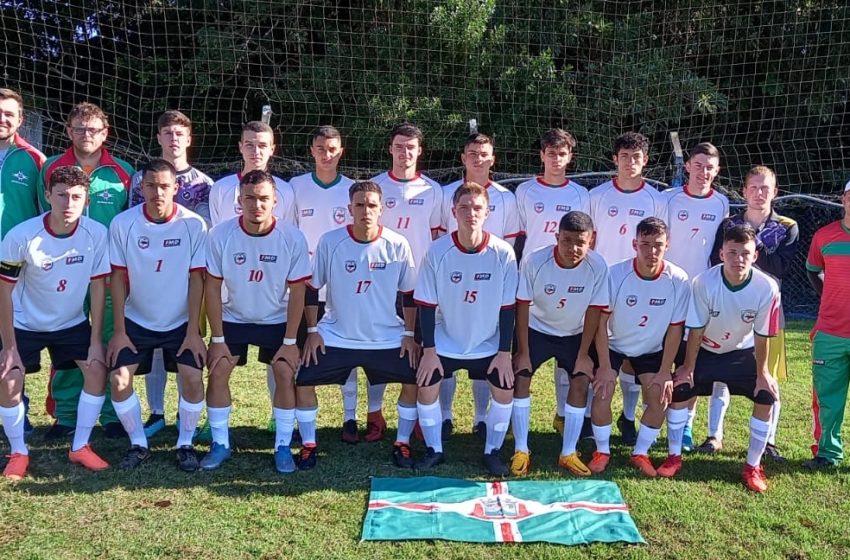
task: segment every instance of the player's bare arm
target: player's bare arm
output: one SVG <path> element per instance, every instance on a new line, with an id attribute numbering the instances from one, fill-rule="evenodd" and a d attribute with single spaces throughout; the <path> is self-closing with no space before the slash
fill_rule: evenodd
<path id="1" fill-rule="evenodd" d="M 310 286 L 306 289 L 305 299 L 306 304 L 304 311 L 308 334 L 305 343 L 302 355 L 302 361 L 304 365 L 318 364 L 318 351 L 325 355 L 325 343 L 317 329 L 318 319 L 318 290 Z"/>
<path id="2" fill-rule="evenodd" d="M 660 370 L 655 374 L 650 382 L 649 386 L 658 385 L 661 390 L 661 402 L 663 406 L 667 406 L 672 401 L 673 385 L 673 377 L 672 370 L 676 353 L 683 336 L 684 327 L 681 324 L 669 325 L 665 336 L 664 347 Z"/>
<path id="3" fill-rule="evenodd" d="M 0 282 L 0 339 L 2 339 L 2 351 L 0 351 L 2 358 L 0 369 L 0 379 L 5 379 L 6 375 L 12 370 L 17 369 L 22 373 L 25 371 L 19 355 L 14 331 L 12 293 L 15 285 L 9 282 Z"/>
<path id="4" fill-rule="evenodd" d="M 110 283 L 110 289 L 113 306 L 113 315 L 114 327 L 113 334 L 108 344 L 106 356 L 107 366 L 111 367 L 115 359 L 123 348 L 128 348 L 134 353 L 139 353 L 127 335 L 125 328 L 125 305 L 127 294 L 127 270 L 123 268 L 114 268 L 111 275 Z"/>
<path id="5" fill-rule="evenodd" d="M 191 352 L 199 364 L 204 364 L 206 357 L 206 346 L 200 334 L 199 320 L 201 307 L 204 293 L 204 272 L 201 270 L 190 271 L 189 288 L 188 321 L 186 337 L 177 352 L 178 355 L 187 350 Z"/>
<path id="6" fill-rule="evenodd" d="M 227 360 L 231 366 L 236 366 L 236 359 L 231 353 L 228 346 L 224 340 L 221 293 L 223 279 L 207 274 L 205 280 L 205 302 L 207 317 L 210 327 L 211 339 L 207 353 L 207 367 L 210 372 L 222 358 Z M 219 339 L 223 342 L 213 342 Z"/>
<path id="7" fill-rule="evenodd" d="M 593 362 L 589 356 L 589 352 L 590 346 L 596 337 L 598 327 L 601 313 L 601 309 L 597 307 L 588 307 L 585 314 L 583 331 L 580 345 L 575 364 L 575 373 L 584 373 L 592 380 L 594 379 Z"/>
<path id="8" fill-rule="evenodd" d="M 526 302 L 517 301 L 516 308 L 516 327 L 517 351 L 513 358 L 513 363 L 514 373 L 525 371 L 531 372 L 532 367 L 530 359 L 529 340 L 528 332 L 529 326 L 529 312 L 530 304 Z"/>
<path id="9" fill-rule="evenodd" d="M 701 342 L 705 331 L 705 327 L 691 329 L 689 331 L 684 362 L 676 371 L 674 375 L 674 387 L 680 385 L 685 384 L 693 386 L 694 381 L 693 378 L 697 355 L 701 346 Z"/>
<path id="10" fill-rule="evenodd" d="M 763 390 L 771 394 L 775 399 L 779 400 L 779 393 L 776 379 L 771 374 L 768 365 L 769 338 L 756 334 L 754 334 L 754 340 L 757 374 L 756 384 L 754 392 L 754 396 Z"/>
<path id="11" fill-rule="evenodd" d="M 608 339 L 608 321 L 610 314 L 602 313 L 600 309 L 591 307 L 587 311 L 585 315 L 585 333 L 590 326 L 588 322 L 594 320 L 591 316 L 595 310 L 597 326 L 595 333 L 595 345 L 598 356 L 599 366 L 592 378 L 594 394 L 602 400 L 609 400 L 613 395 L 617 374 L 611 366 Z M 577 371 L 583 371 L 578 369 L 578 358 L 575 366 Z"/>
<path id="12" fill-rule="evenodd" d="M 103 335 L 103 329 L 106 287 L 105 282 L 105 278 L 97 278 L 90 281 L 90 308 L 91 336 L 88 356 L 86 361 L 86 365 L 90 366 L 99 361 L 105 367 L 107 367 L 106 354 L 102 339 Z"/>
<path id="13" fill-rule="evenodd" d="M 301 318 L 304 312 L 304 306 L 306 286 L 304 281 L 293 283 L 288 283 L 290 299 L 287 309 L 287 314 L 286 331 L 284 335 L 284 342 L 276 353 L 272 359 L 272 364 L 282 359 L 295 373 L 300 362 L 300 358 L 297 345 L 293 342 L 297 337 L 297 333 Z"/>
<path id="14" fill-rule="evenodd" d="M 405 332 L 402 338 L 400 357 L 408 356 L 409 361 L 411 368 L 417 368 L 420 359 L 421 347 L 416 341 L 414 337 L 416 316 L 417 309 L 412 299 L 412 294 L 402 294 L 404 303 L 402 311 L 404 318 L 404 326 Z"/>

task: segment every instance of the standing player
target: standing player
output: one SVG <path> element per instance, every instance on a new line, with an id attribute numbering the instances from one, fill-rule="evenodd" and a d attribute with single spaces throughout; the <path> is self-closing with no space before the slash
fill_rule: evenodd
<path id="1" fill-rule="evenodd" d="M 673 477 L 682 467 L 681 449 L 682 437 L 687 418 L 687 404 L 693 397 L 710 395 L 715 382 L 724 382 L 733 394 L 747 397 L 754 402 L 750 424 L 750 437 L 746 463 L 741 476 L 745 485 L 752 492 L 764 492 L 767 488 L 765 473 L 760 463 L 767 441 L 772 406 L 777 397 L 777 385 L 768 368 L 768 337 L 775 336 L 778 326 L 780 297 L 777 284 L 771 277 L 752 266 L 757 257 L 755 230 L 748 226 L 740 225 L 726 229 L 721 250 L 722 263 L 698 275 L 692 282 L 692 292 L 687 320 L 688 335 L 682 365 L 676 370 L 672 403 L 667 416 L 668 424 L 669 456 L 657 470 L 658 476 Z"/>
<path id="2" fill-rule="evenodd" d="M 594 248 L 611 266 L 623 260 L 634 259 L 633 234 L 638 223 L 649 216 L 667 220 L 665 197 L 643 179 L 642 172 L 649 159 L 649 141 L 644 135 L 634 132 L 628 132 L 621 135 L 615 140 L 613 148 L 613 159 L 617 169 L 617 176 L 612 180 L 590 190 L 591 217 L 596 228 L 596 244 Z M 625 443 L 633 444 L 636 439 L 635 414 L 641 390 L 640 385 L 636 383 L 634 372 L 619 372 L 619 382 L 623 397 L 623 412 L 616 422 Z"/>
<path id="3" fill-rule="evenodd" d="M 61 167 L 54 171 L 45 196 L 52 204 L 50 213 L 27 220 L 7 233 L 0 247 L 0 317 L 0 336 L 3 350 L 0 354 L 0 376 L 3 380 L 0 396 L 0 415 L 12 452 L 3 474 L 11 480 L 21 480 L 25 475 L 30 460 L 24 440 L 24 406 L 22 399 L 24 373 L 38 372 L 41 351 L 46 347 L 54 364 L 75 363 L 83 372 L 85 383 L 79 402 L 74 440 L 69 455 L 70 461 L 96 471 L 107 469 L 109 465 L 90 448 L 88 441 L 105 398 L 106 373 L 102 333 L 105 286 L 104 278 L 109 275 L 107 231 L 101 224 L 81 216 L 86 204 L 89 179 L 79 168 Z M 82 307 L 91 285 L 91 325 Z"/>
<path id="4" fill-rule="evenodd" d="M 844 209 L 843 218 L 816 230 L 810 246 L 806 263 L 808 279 L 821 299 L 818 315 L 812 334 L 813 410 L 813 433 L 816 443 L 812 447 L 814 458 L 804 463 L 804 467 L 815 470 L 833 467 L 843 459 L 843 448 L 841 434 L 850 376 L 850 323 L 847 319 L 850 314 L 850 301 L 847 297 L 847 287 L 850 282 L 850 259 L 845 249 L 850 245 L 850 181 L 844 188 L 842 201 Z"/>
<path id="5" fill-rule="evenodd" d="M 464 178 L 444 186 L 440 234 L 451 233 L 457 230 L 457 221 L 452 213 L 454 192 L 466 182 L 476 183 L 485 187 L 490 197 L 490 212 L 485 225 L 488 232 L 505 240 L 510 244 L 514 243 L 519 231 L 516 197 L 510 190 L 490 180 L 490 171 L 495 162 L 494 147 L 493 141 L 489 136 L 475 132 L 467 138 L 461 157 L 464 168 Z M 484 419 L 489 405 L 490 391 L 489 383 L 485 380 L 472 380 L 474 408 L 473 431 L 483 438 L 486 434 Z M 453 431 L 453 416 L 452 411 L 457 377 L 454 375 L 443 380 L 441 387 L 440 401 L 443 418 L 443 438 L 447 439 Z"/>
<path id="6" fill-rule="evenodd" d="M 659 434 L 672 393 L 672 372 L 674 360 L 682 339 L 690 295 L 690 284 L 684 271 L 663 258 L 669 244 L 666 224 L 658 217 L 648 217 L 640 221 L 636 227 L 633 245 L 636 257 L 610 266 L 610 305 L 603 313 L 599 329 L 608 336 L 597 337 L 597 348 L 601 368 L 612 367 L 616 370 L 625 359 L 630 361 L 643 394 L 646 408 L 643 414 L 630 463 L 650 477 L 656 476 L 656 471 L 648 457 L 649 450 Z M 597 452 L 607 454 L 596 463 L 607 462 L 611 416 L 610 400 L 595 400 L 593 405 L 594 419 L 593 431 L 596 438 Z M 606 416 L 607 426 L 598 426 L 597 421 L 602 415 Z"/>
<path id="7" fill-rule="evenodd" d="M 353 218 L 353 224 L 328 232 L 320 238 L 313 260 L 313 275 L 308 285 L 306 314 L 308 335 L 303 354 L 303 364 L 296 377 L 297 404 L 296 415 L 303 444 L 298 460 L 299 469 L 312 469 L 317 462 L 316 421 L 318 407 L 315 386 L 344 383 L 353 368 L 363 367 L 369 380 L 380 383 L 402 383 L 402 388 L 398 403 L 399 426 L 392 454 L 395 465 L 410 469 L 413 465 L 409 440 L 417 419 L 417 393 L 415 368 L 420 348 L 414 340 L 415 307 L 411 296 L 414 285 L 414 259 L 405 237 L 379 224 L 383 210 L 381 189 L 375 182 L 367 181 L 351 185 L 349 211 Z M 321 320 L 317 320 L 318 292 L 323 286 L 327 288 L 326 310 Z M 395 301 L 400 292 L 404 301 L 404 321 L 397 316 Z"/>
<path id="8" fill-rule="evenodd" d="M 107 361 L 110 365 L 113 405 L 130 438 L 131 447 L 120 463 L 122 470 L 135 468 L 150 456 L 142 422 L 139 400 L 133 389 L 133 375 L 148 373 L 154 349 L 162 348 L 166 366 L 180 375 L 182 391 L 178 409 L 180 420 L 176 460 L 180 469 L 189 472 L 199 469 L 198 459 L 192 444 L 192 437 L 204 406 L 202 371 L 206 349 L 200 335 L 199 319 L 203 293 L 206 225 L 203 218 L 174 202 L 177 187 L 175 167 L 163 159 L 155 159 L 143 166 L 142 187 L 146 202 L 117 216 L 110 227 L 110 255 L 113 270 L 111 287 L 115 314 L 115 331 L 108 347 Z"/>
<path id="9" fill-rule="evenodd" d="M 178 189 L 175 201 L 204 218 L 209 228 L 210 224 L 209 192 L 213 182 L 208 176 L 190 165 L 188 161 L 188 150 L 192 143 L 191 120 L 180 111 L 168 110 L 160 116 L 157 123 L 157 140 L 161 148 L 161 157 L 172 164 L 177 170 L 177 181 Z M 155 350 L 150 373 L 145 376 L 146 396 L 150 414 L 145 424 L 145 435 L 150 438 L 165 427 L 164 402 L 167 378 L 161 350 Z M 142 190 L 143 173 L 139 171 L 133 175 L 131 184 L 130 207 L 144 203 L 144 194 Z"/>
<path id="10" fill-rule="evenodd" d="M 310 152 L 315 162 L 315 171 L 292 178 L 290 182 L 294 192 L 295 202 L 295 217 L 297 225 L 306 238 L 311 257 L 313 256 L 321 236 L 350 222 L 348 209 L 349 199 L 349 189 L 353 181 L 339 173 L 338 166 L 344 151 L 340 132 L 332 126 L 321 126 L 312 132 Z M 342 388 L 343 406 L 344 413 L 342 435 L 342 441 L 353 444 L 359 441 L 356 416 L 357 402 L 357 373 L 355 368 Z M 319 301 L 317 310 L 318 320 L 323 317 L 326 299 L 326 287 L 318 293 Z M 299 342 L 302 347 L 306 337 L 306 331 L 299 329 Z"/>
<path id="11" fill-rule="evenodd" d="M 383 223 L 405 237 L 410 245 L 416 266 L 420 267 L 433 238 L 438 236 L 441 223 L 442 199 L 442 190 L 439 184 L 418 171 L 418 161 L 423 152 L 424 136 L 420 128 L 408 123 L 401 123 L 392 128 L 389 135 L 389 152 L 392 157 L 392 169 L 371 179 L 382 188 L 384 206 Z M 368 408 L 366 441 L 377 441 L 383 437 L 387 425 L 381 413 L 385 386 L 368 386 Z"/>
<path id="12" fill-rule="evenodd" d="M 753 265 L 771 276 L 780 286 L 795 256 L 799 239 L 798 225 L 793 219 L 777 214 L 772 207 L 772 202 L 777 194 L 776 176 L 772 170 L 764 166 L 756 166 L 749 171 L 744 180 L 743 194 L 747 204 L 746 209 L 737 215 L 725 220 L 718 232 L 712 257 L 712 264 L 718 264 L 723 232 L 734 225 L 748 224 L 756 230 L 758 257 Z M 709 431 L 707 440 L 695 450 L 712 453 L 722 448 L 724 417 L 730 401 L 728 386 L 719 382 L 714 388 L 709 403 Z M 784 315 L 780 313 L 780 327 L 775 338 L 771 341 L 768 365 L 773 376 L 779 381 L 784 380 L 787 376 L 784 330 Z M 775 436 L 778 423 L 781 402 L 776 400 L 771 416 L 771 428 L 765 455 L 781 463 L 784 459 L 775 444 Z"/>
<path id="13" fill-rule="evenodd" d="M 311 275 L 306 239 L 295 227 L 277 220 L 271 213 L 276 201 L 273 177 L 265 171 L 253 170 L 241 178 L 240 204 L 243 214 L 215 227 L 209 234 L 207 248 L 206 303 L 212 338 L 208 353 L 209 374 L 207 393 L 207 406 L 213 441 L 210 451 L 200 462 L 201 469 L 216 469 L 231 456 L 228 425 L 232 404 L 229 385 L 230 375 L 235 366 L 247 363 L 248 345 L 259 346 L 259 361 L 271 365 L 276 379 L 273 409 L 276 422 L 275 465 L 278 472 L 294 472 L 295 468 L 290 448 L 295 416 L 294 376 L 300 360 L 295 338 L 304 308 L 304 283 Z M 222 301 L 222 286 L 226 287 L 227 299 Z M 288 306 L 284 299 L 288 290 L 290 294 Z"/>
<path id="14" fill-rule="evenodd" d="M 80 103 L 73 107 L 67 118 L 66 133 L 73 144 L 65 153 L 48 159 L 42 168 L 39 186 L 40 203 L 43 209 L 49 209 L 49 202 L 44 196 L 52 174 L 59 166 L 77 165 L 90 177 L 89 202 L 85 212 L 87 216 L 109 228 L 113 218 L 128 207 L 128 196 L 133 168 L 126 162 L 112 156 L 104 146 L 109 134 L 109 119 L 99 106 L 89 103 Z M 57 439 L 71 434 L 76 421 L 77 406 L 83 386 L 83 376 L 79 369 L 51 370 L 51 379 L 48 388 L 48 411 L 57 419 L 45 435 L 45 439 Z M 126 435 L 108 398 L 103 406 L 100 421 L 108 438 L 119 438 Z M 104 317 L 104 344 L 111 338 L 113 325 L 111 293 L 107 289 Z"/>
<path id="15" fill-rule="evenodd" d="M 527 255 L 521 263 L 516 318 L 517 351 L 513 361 L 516 374 L 514 392 L 512 419 L 515 448 L 511 463 L 511 472 L 519 477 L 527 474 L 530 467 L 528 439 L 531 400 L 530 393 L 531 377 L 542 364 L 554 357 L 557 361 L 556 366 L 571 373 L 572 380 L 566 405 L 566 427 L 563 438 L 566 450 L 559 459 L 559 465 L 583 476 L 590 473 L 574 451 L 583 424 L 587 394 L 578 394 L 583 382 L 575 379 L 584 372 L 591 374 L 593 368 L 589 352 L 600 320 L 600 309 L 608 306 L 608 268 L 603 258 L 591 250 L 594 234 L 594 224 L 587 214 L 573 210 L 561 218 L 555 245 L 541 248 Z"/>
<path id="16" fill-rule="evenodd" d="M 717 232 L 723 219 L 727 217 L 729 212 L 729 203 L 727 197 L 714 189 L 712 185 L 720 170 L 720 153 L 712 143 L 705 142 L 696 145 L 691 151 L 685 166 L 688 176 L 688 182 L 684 187 L 664 190 L 667 202 L 669 236 L 670 244 L 666 258 L 683 269 L 691 280 L 710 266 L 710 259 Z M 688 452 L 692 447 L 692 426 L 696 410 L 696 400 L 694 400 L 690 411 L 684 436 L 684 447 Z"/>
<path id="17" fill-rule="evenodd" d="M 483 227 L 489 213 L 489 198 L 487 189 L 475 183 L 467 183 L 455 191 L 453 212 L 458 224 L 458 230 L 435 241 L 423 261 L 414 296 L 419 307 L 423 346 L 423 353 L 417 373 L 419 388 L 419 420 L 428 450 L 415 467 L 426 469 L 443 462 L 441 416 L 438 399 L 441 380 L 462 369 L 467 369 L 470 379 L 487 379 L 491 385 L 492 401 L 486 419 L 486 438 L 483 461 L 492 476 L 504 476 L 510 473 L 500 453 L 511 417 L 514 379 L 510 353 L 514 324 L 518 272 L 513 248 L 506 242 L 486 232 Z M 438 306 L 441 313 L 439 321 L 436 316 Z"/>
<path id="18" fill-rule="evenodd" d="M 569 211 L 579 211 L 590 214 L 590 199 L 587 189 L 568 179 L 566 175 L 568 166 L 572 160 L 576 146 L 576 140 L 571 134 L 561 129 L 550 129 L 542 134 L 540 140 L 541 147 L 540 156 L 544 170 L 544 174 L 521 184 L 516 189 L 520 234 L 523 238 L 521 254 L 529 254 L 539 248 L 550 245 L 555 241 L 561 217 Z M 568 373 L 562 369 L 556 367 L 554 373 L 557 408 L 553 424 L 558 431 L 563 433 L 564 425 L 564 406 L 566 402 L 570 379 Z"/>

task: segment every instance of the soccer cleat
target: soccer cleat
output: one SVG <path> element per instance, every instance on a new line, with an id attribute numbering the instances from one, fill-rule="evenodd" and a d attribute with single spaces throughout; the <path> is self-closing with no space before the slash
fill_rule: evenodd
<path id="1" fill-rule="evenodd" d="M 151 438 L 166 427 L 164 415 L 156 414 L 150 414 L 147 420 L 144 424 L 144 433 L 147 438 Z"/>
<path id="2" fill-rule="evenodd" d="M 442 422 L 441 431 L 442 441 L 444 442 L 450 439 L 454 429 L 453 422 L 451 419 L 447 419 Z"/>
<path id="3" fill-rule="evenodd" d="M 76 428 L 63 425 L 56 421 L 54 422 L 44 435 L 44 440 L 47 441 L 62 439 L 70 436 L 74 434 Z"/>
<path id="4" fill-rule="evenodd" d="M 305 445 L 301 450 L 297 457 L 296 462 L 299 470 L 308 470 L 312 469 L 316 466 L 318 454 L 316 445 L 311 445 L 309 446 Z"/>
<path id="5" fill-rule="evenodd" d="M 682 469 L 682 455 L 668 455 L 667 459 L 656 469 L 657 475 L 666 478 L 672 478 Z"/>
<path id="6" fill-rule="evenodd" d="M 9 455 L 7 464 L 3 472 L 3 476 L 8 479 L 14 481 L 21 481 L 26 475 L 27 469 L 29 465 L 29 456 L 19 453 L 14 453 Z"/>
<path id="7" fill-rule="evenodd" d="M 184 472 L 194 472 L 200 469 L 200 463 L 196 452 L 193 446 L 189 445 L 185 445 L 177 448 L 176 453 L 177 464 L 179 469 Z"/>
<path id="8" fill-rule="evenodd" d="M 341 438 L 343 442 L 350 444 L 357 444 L 359 440 L 358 428 L 356 420 L 351 419 L 344 422 L 342 429 Z"/>
<path id="9" fill-rule="evenodd" d="M 812 459 L 802 463 L 802 467 L 813 471 L 818 470 L 829 469 L 835 466 L 835 463 L 824 457 L 817 456 Z"/>
<path id="10" fill-rule="evenodd" d="M 104 435 L 107 439 L 121 439 L 127 437 L 128 434 L 121 423 L 117 421 L 104 424 L 102 427 Z"/>
<path id="11" fill-rule="evenodd" d="M 473 435 L 477 437 L 482 440 L 482 441 L 486 439 L 486 424 L 483 420 L 474 425 L 472 431 Z"/>
<path id="12" fill-rule="evenodd" d="M 592 473 L 597 474 L 604 472 L 607 467 L 610 460 L 610 454 L 594 451 L 591 461 L 587 465 L 588 468 Z"/>
<path id="13" fill-rule="evenodd" d="M 227 460 L 231 457 L 231 450 L 222 444 L 215 442 L 213 442 L 208 453 L 201 459 L 199 465 L 202 470 L 214 470 L 219 468 Z"/>
<path id="14" fill-rule="evenodd" d="M 560 467 L 568 470 L 575 475 L 584 477 L 592 475 L 592 473 L 580 459 L 577 453 L 573 453 L 568 455 L 560 455 L 558 463 Z"/>
<path id="15" fill-rule="evenodd" d="M 682 451 L 689 452 L 693 450 L 693 439 L 692 426 L 686 425 L 683 432 L 682 443 Z"/>
<path id="16" fill-rule="evenodd" d="M 710 454 L 714 454 L 718 452 L 722 449 L 722 441 L 715 437 L 708 437 L 703 443 L 695 448 L 694 449 L 695 452 Z"/>
<path id="17" fill-rule="evenodd" d="M 387 425 L 381 411 L 367 413 L 367 426 L 366 433 L 363 439 L 368 442 L 376 442 L 382 439 L 386 430 Z"/>
<path id="18" fill-rule="evenodd" d="M 785 457 L 781 453 L 779 449 L 773 444 L 767 444 L 764 454 L 765 457 L 769 458 L 775 462 L 780 463 L 785 463 L 786 461 Z"/>
<path id="19" fill-rule="evenodd" d="M 513 475 L 518 476 L 524 476 L 528 474 L 531 465 L 529 452 L 516 451 L 512 457 L 511 460 L 510 470 Z"/>
<path id="20" fill-rule="evenodd" d="M 586 439 L 590 439 L 594 438 L 592 427 L 592 422 L 590 417 L 586 416 L 583 421 L 582 427 L 579 439 L 583 440 Z"/>
<path id="21" fill-rule="evenodd" d="M 73 463 L 79 464 L 89 470 L 97 472 L 108 469 L 109 464 L 95 453 L 89 444 L 87 444 L 75 451 L 71 450 L 69 452 L 69 460 Z"/>
<path id="22" fill-rule="evenodd" d="M 431 446 L 426 449 L 425 455 L 414 464 L 414 469 L 423 470 L 431 469 L 444 462 L 444 457 L 443 452 L 435 452 Z"/>
<path id="23" fill-rule="evenodd" d="M 621 435 L 622 443 L 628 446 L 633 446 L 637 440 L 637 432 L 634 420 L 630 421 L 622 413 L 617 420 L 617 427 Z"/>
<path id="24" fill-rule="evenodd" d="M 295 464 L 290 447 L 286 445 L 281 445 L 276 448 L 274 455 L 275 469 L 281 473 L 290 473 L 294 472 L 298 469 Z"/>
<path id="25" fill-rule="evenodd" d="M 485 453 L 483 457 L 483 461 L 490 475 L 496 477 L 504 477 L 510 475 L 510 471 L 501 456 L 500 449 L 494 449 L 489 453 Z"/>
<path id="26" fill-rule="evenodd" d="M 742 472 L 742 479 L 745 486 L 751 491 L 758 493 L 764 493 L 767 489 L 767 480 L 763 469 L 761 465 L 753 466 L 746 464 Z"/>
<path id="27" fill-rule="evenodd" d="M 208 444 L 212 442 L 212 436 L 211 427 L 208 420 L 205 420 L 201 426 L 197 427 L 193 435 L 193 442 L 197 443 L 201 443 Z M 178 421 L 178 428 L 179 426 L 179 419 Z"/>
<path id="28" fill-rule="evenodd" d="M 629 460 L 630 464 L 642 472 L 646 477 L 657 477 L 657 472 L 647 455 L 631 455 Z"/>
<path id="29" fill-rule="evenodd" d="M 395 442 L 393 446 L 392 456 L 394 464 L 399 468 L 410 469 L 414 467 L 415 462 L 412 457 L 412 453 L 410 445 L 407 443 L 399 442 Z"/>
<path id="30" fill-rule="evenodd" d="M 269 420 L 266 426 L 266 431 L 270 432 L 271 433 L 276 433 L 276 421 L 273 415 Z"/>
<path id="31" fill-rule="evenodd" d="M 554 430 L 560 434 L 563 435 L 565 424 L 565 417 L 561 416 L 556 413 L 554 416 L 552 425 Z"/>
<path id="32" fill-rule="evenodd" d="M 137 468 L 140 464 L 149 459 L 151 455 L 149 449 L 138 445 L 132 445 L 126 453 L 119 463 L 119 468 L 122 470 L 129 470 Z"/>

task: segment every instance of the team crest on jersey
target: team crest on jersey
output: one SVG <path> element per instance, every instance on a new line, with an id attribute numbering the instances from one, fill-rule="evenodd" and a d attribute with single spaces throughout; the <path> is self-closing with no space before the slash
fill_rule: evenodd
<path id="1" fill-rule="evenodd" d="M 411 205 L 418 205 L 420 206 L 424 205 L 424 199 L 418 198 L 408 199 L 408 204 Z"/>
<path id="2" fill-rule="evenodd" d="M 541 213 L 544 211 L 545 207 L 543 202 L 538 202 L 534 204 L 534 209 L 537 214 Z"/>
<path id="3" fill-rule="evenodd" d="M 149 248 L 150 244 L 150 241 L 148 237 L 144 236 L 140 236 L 137 241 L 137 244 L 140 249 L 145 249 Z"/>
<path id="4" fill-rule="evenodd" d="M 28 177 L 24 172 L 19 170 L 18 172 L 17 172 L 12 176 L 14 180 L 13 182 L 15 182 L 19 184 L 26 184 Z"/>
<path id="5" fill-rule="evenodd" d="M 51 270 L 53 267 L 53 262 L 49 260 L 46 260 L 42 261 L 41 266 L 42 270 L 46 272 Z"/>
<path id="6" fill-rule="evenodd" d="M 556 205 L 556 211 L 559 212 L 563 212 L 565 213 L 570 211 L 571 210 L 571 206 L 567 205 Z"/>
<path id="7" fill-rule="evenodd" d="M 84 255 L 75 255 L 77 256 L 72 256 L 66 257 L 65 262 L 66 265 L 68 265 L 80 263 L 84 262 Z"/>
<path id="8" fill-rule="evenodd" d="M 100 192 L 95 195 L 98 203 L 108 203 L 113 199 L 113 194 L 109 190 L 105 190 Z"/>
<path id="9" fill-rule="evenodd" d="M 183 200 L 185 201 L 189 201 L 192 197 L 192 193 L 187 190 L 182 190 L 180 195 Z"/>
<path id="10" fill-rule="evenodd" d="M 685 210 L 680 210 L 677 215 L 677 216 L 680 221 L 684 221 L 688 219 L 689 213 Z"/>
<path id="11" fill-rule="evenodd" d="M 609 217 L 615 217 L 618 215 L 619 211 L 617 207 L 616 206 L 613 206 L 609 207 L 608 212 L 607 212 Z"/>
<path id="12" fill-rule="evenodd" d="M 344 224 L 346 217 L 346 209 L 341 207 L 335 207 L 333 210 L 333 217 L 334 221 L 338 224 Z"/>
<path id="13" fill-rule="evenodd" d="M 310 217 L 314 215 L 314 209 L 310 208 L 306 209 L 302 209 L 300 213 L 301 217 Z"/>
<path id="14" fill-rule="evenodd" d="M 666 298 L 650 298 L 649 303 L 650 306 L 663 306 L 666 302 Z"/>
<path id="15" fill-rule="evenodd" d="M 704 213 L 701 216 L 701 220 L 714 222 L 716 220 L 716 216 L 714 214 Z"/>
<path id="16" fill-rule="evenodd" d="M 246 253 L 242 252 L 241 252 L 233 254 L 234 263 L 238 265 L 241 265 L 245 263 L 247 258 L 246 257 Z"/>
<path id="17" fill-rule="evenodd" d="M 483 281 L 490 280 L 491 276 L 491 273 L 475 273 L 474 278 L 475 281 Z"/>
<path id="18" fill-rule="evenodd" d="M 350 273 L 354 272 L 356 269 L 356 262 L 353 260 L 347 260 L 345 263 L 345 270 Z"/>
<path id="19" fill-rule="evenodd" d="M 167 239 L 163 240 L 163 247 L 175 247 L 180 246 L 181 242 L 181 238 L 174 238 L 170 239 Z"/>
<path id="20" fill-rule="evenodd" d="M 583 292 L 585 288 L 584 286 L 569 286 L 568 289 L 568 293 L 574 293 L 572 294 L 579 293 L 583 293 Z"/>
<path id="21" fill-rule="evenodd" d="M 265 254 L 261 254 L 259 257 L 259 261 L 262 262 L 268 262 L 273 263 L 277 262 L 277 255 Z"/>
<path id="22" fill-rule="evenodd" d="M 554 294 L 556 290 L 556 286 L 553 284 L 546 284 L 544 287 L 544 293 L 548 295 L 550 295 Z"/>
<path id="23" fill-rule="evenodd" d="M 455 283 L 459 283 L 462 279 L 462 273 L 459 271 L 455 271 L 451 273 L 450 278 L 451 282 Z"/>
<path id="24" fill-rule="evenodd" d="M 628 295 L 625 301 L 627 306 L 632 307 L 633 307 L 637 304 L 638 300 L 636 296 L 634 295 Z"/>
<path id="25" fill-rule="evenodd" d="M 395 198 L 387 198 L 385 201 L 385 206 L 390 209 L 394 208 L 396 206 L 396 202 L 397 202 Z"/>
<path id="26" fill-rule="evenodd" d="M 386 264 L 388 263 L 381 261 L 377 261 L 373 262 L 369 262 L 369 269 L 372 270 L 382 270 L 386 269 Z"/>
<path id="27" fill-rule="evenodd" d="M 645 211 L 640 209 L 630 209 L 629 214 L 631 216 L 635 216 L 642 217 L 645 215 Z"/>
<path id="28" fill-rule="evenodd" d="M 746 309 L 741 312 L 741 320 L 745 323 L 753 323 L 756 317 L 756 310 L 750 309 Z"/>

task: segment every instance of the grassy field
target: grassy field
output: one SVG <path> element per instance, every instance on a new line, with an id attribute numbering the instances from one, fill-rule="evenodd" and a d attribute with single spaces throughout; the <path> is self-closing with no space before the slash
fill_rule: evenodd
<path id="1" fill-rule="evenodd" d="M 799 464 L 810 457 L 810 383 L 808 327 L 806 323 L 794 323 L 788 333 L 791 379 L 782 386 L 783 406 L 778 443 L 790 461 L 784 465 L 766 464 L 771 489 L 763 496 L 747 492 L 738 480 L 746 449 L 749 402 L 735 396 L 727 419 L 725 447 L 719 457 L 687 456 L 683 471 L 675 480 L 645 479 L 627 465 L 628 451 L 614 435 L 612 464 L 604 478 L 617 482 L 648 545 L 595 545 L 571 548 L 549 545 L 479 545 L 439 542 L 361 543 L 359 538 L 371 476 L 412 476 L 391 466 L 391 436 L 379 443 L 348 446 L 339 441 L 340 397 L 336 387 L 320 391 L 319 437 L 321 452 L 317 470 L 282 477 L 274 471 L 271 456 L 272 436 L 264 430 L 269 414 L 264 370 L 254 365 L 234 373 L 233 459 L 217 472 L 185 474 L 176 470 L 172 449 L 177 434 L 172 425 L 151 440 L 154 458 L 136 472 L 89 473 L 67 462 L 67 443 L 44 444 L 42 435 L 50 419 L 35 405 L 33 419 L 38 429 L 31 442 L 31 476 L 16 485 L 0 480 L 0 552 L 4 558 L 258 558 L 267 559 L 300 558 L 518 558 L 765 558 L 821 559 L 850 557 L 850 475 L 844 465 L 828 473 L 803 472 Z M 551 374 L 543 371 L 535 380 L 531 443 L 535 465 L 530 479 L 547 480 L 570 477 L 555 466 L 561 442 L 551 427 L 553 392 Z M 434 473 L 439 476 L 484 479 L 480 443 L 471 436 L 469 382 L 463 379 L 458 387 L 456 432 L 445 448 L 448 462 Z M 104 440 L 97 430 L 93 445 L 109 460 L 116 463 L 127 443 Z M 34 404 L 43 401 L 45 374 L 29 378 Z M 695 427 L 695 440 L 705 436 L 706 406 L 702 401 Z M 652 457 L 658 462 L 666 453 L 666 441 L 659 440 Z M 168 400 L 172 420 L 176 401 L 171 382 Z M 394 405 L 387 407 L 389 425 L 395 427 Z M 365 397 L 361 396 L 361 418 L 365 417 Z"/>

